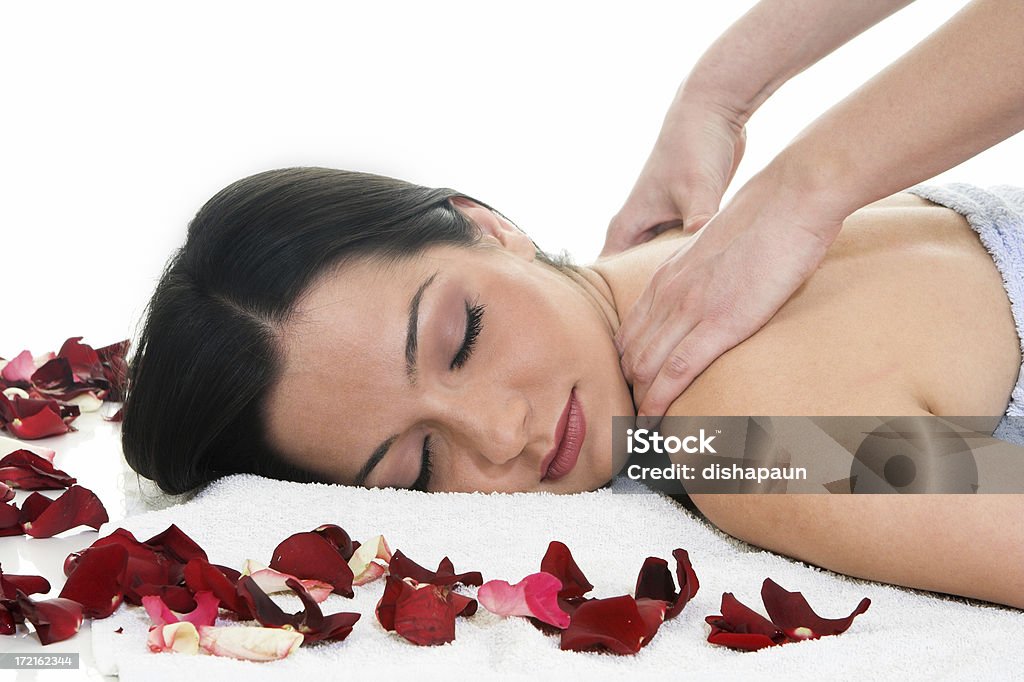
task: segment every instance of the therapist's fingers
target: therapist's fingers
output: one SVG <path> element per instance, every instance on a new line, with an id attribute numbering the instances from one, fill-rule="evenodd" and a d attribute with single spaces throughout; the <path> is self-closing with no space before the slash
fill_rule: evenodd
<path id="1" fill-rule="evenodd" d="M 721 355 L 734 346 L 736 342 L 718 331 L 713 323 L 702 322 L 695 327 L 671 352 L 661 366 L 661 370 L 640 399 L 638 405 L 638 424 L 641 420 L 656 421 L 665 415 L 671 405 L 707 367 Z"/>

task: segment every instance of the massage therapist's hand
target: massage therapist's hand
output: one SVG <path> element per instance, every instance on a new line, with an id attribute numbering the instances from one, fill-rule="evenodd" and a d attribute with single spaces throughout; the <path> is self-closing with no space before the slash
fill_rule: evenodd
<path id="1" fill-rule="evenodd" d="M 745 144 L 745 130 L 741 115 L 711 99 L 687 90 L 684 84 L 667 114 L 657 141 L 625 203 L 609 224 L 601 256 L 612 255 L 648 240 L 667 229 L 680 226 L 689 234 L 704 225 L 718 210 L 721 199 L 743 155 Z"/>
<path id="2" fill-rule="evenodd" d="M 660 419 L 672 403 L 714 360 L 761 328 L 817 267 L 840 230 L 846 212 L 827 203 L 826 192 L 807 193 L 785 189 L 771 166 L 742 187 L 730 203 L 707 224 L 693 240 L 659 266 L 643 293 L 623 319 L 614 341 L 620 353 L 623 373 L 633 386 L 633 396 L 639 415 Z"/>

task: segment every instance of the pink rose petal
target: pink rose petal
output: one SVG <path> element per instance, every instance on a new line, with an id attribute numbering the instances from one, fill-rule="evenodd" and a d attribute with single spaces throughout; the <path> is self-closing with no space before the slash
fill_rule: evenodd
<path id="1" fill-rule="evenodd" d="M 488 611 L 503 616 L 526 616 L 533 617 L 561 629 L 568 628 L 570 621 L 570 616 L 558 606 L 558 593 L 562 587 L 562 581 L 551 574 L 540 572 L 527 576 L 515 585 L 499 580 L 488 581 L 479 588 L 477 598 Z"/>
<path id="2" fill-rule="evenodd" d="M 23 350 L 3 367 L 0 371 L 0 375 L 4 380 L 13 384 L 30 384 L 32 375 L 36 369 L 31 353 L 27 350 Z"/>

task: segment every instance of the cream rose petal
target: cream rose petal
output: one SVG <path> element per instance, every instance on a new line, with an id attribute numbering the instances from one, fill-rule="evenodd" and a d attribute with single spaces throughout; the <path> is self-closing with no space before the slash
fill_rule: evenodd
<path id="1" fill-rule="evenodd" d="M 147 643 L 151 651 L 156 652 L 172 651 L 179 653 L 193 655 L 199 653 L 200 639 L 198 631 L 192 623 L 183 621 L 152 627 L 149 632 Z"/>
<path id="2" fill-rule="evenodd" d="M 86 413 L 98 411 L 103 404 L 103 401 L 99 399 L 91 392 L 86 392 L 76 396 L 64 402 L 78 406 L 81 412 Z"/>
<path id="3" fill-rule="evenodd" d="M 354 577 L 352 585 L 362 585 L 372 581 L 383 575 L 392 557 L 392 553 L 386 541 L 382 535 L 378 535 L 372 540 L 362 544 L 353 554 L 348 563 Z"/>
<path id="4" fill-rule="evenodd" d="M 199 628 L 199 645 L 205 651 L 214 655 L 259 662 L 283 659 L 299 648 L 304 638 L 302 634 L 293 630 L 252 626 L 204 626 Z"/>

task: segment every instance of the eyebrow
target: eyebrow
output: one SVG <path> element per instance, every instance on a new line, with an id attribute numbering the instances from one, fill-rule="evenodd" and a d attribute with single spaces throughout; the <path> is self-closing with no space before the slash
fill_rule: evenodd
<path id="1" fill-rule="evenodd" d="M 410 301 L 408 316 L 408 321 L 405 351 L 406 363 L 406 372 L 411 384 L 415 386 L 418 339 L 418 313 L 421 300 L 426 289 L 434 280 L 439 272 L 435 272 L 420 285 Z"/>
<path id="2" fill-rule="evenodd" d="M 418 340 L 418 320 L 420 303 L 426 289 L 434 280 L 439 272 L 435 272 L 431 275 L 420 285 L 410 301 L 408 316 L 407 333 L 405 349 L 406 373 L 410 383 L 415 386 Z M 366 479 L 387 453 L 394 442 L 398 439 L 398 434 L 394 434 L 386 439 L 376 448 L 355 477 L 354 486 L 363 487 Z"/>

